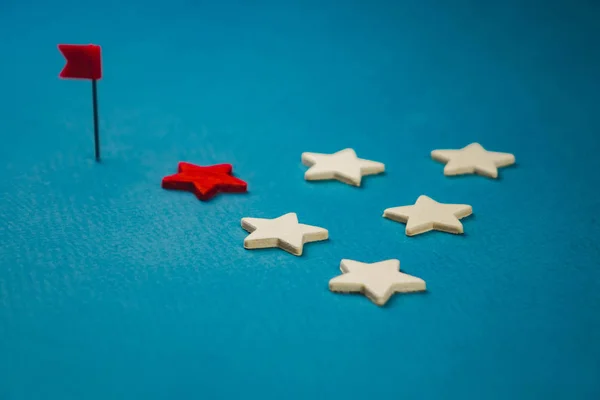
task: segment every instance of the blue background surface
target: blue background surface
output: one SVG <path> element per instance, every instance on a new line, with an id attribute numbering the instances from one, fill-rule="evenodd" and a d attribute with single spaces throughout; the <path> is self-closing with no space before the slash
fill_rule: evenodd
<path id="1" fill-rule="evenodd" d="M 49 399 L 283 399 L 330 398 L 357 399 L 600 399 L 600 247 L 598 171 L 600 167 L 600 93 L 600 3 L 592 1 L 471 0 L 351 1 L 129 1 L 66 1 L 0 0 L 0 391 L 0 400 Z M 395 296 L 383 309 L 359 295 L 332 294 L 326 286 L 344 257 L 369 262 L 399 257 L 403 271 L 427 280 L 428 293 Z M 301 258 L 278 250 L 244 251 L 240 219 L 245 216 L 272 218 L 293 210 L 304 223 L 329 228 L 330 242 L 308 244 Z M 464 220 L 465 236 L 433 232 L 409 239 L 403 225 L 381 218 L 383 208 L 413 203 L 422 193 L 444 202 L 471 203 L 475 215 Z M 188 193 L 161 190 L 159 182 L 183 160 L 199 164 L 233 163 L 235 174 L 249 183 L 248 195 L 221 195 L 204 204 Z M 104 78 L 99 85 L 103 164 L 94 164 L 89 83 L 57 79 L 64 62 L 57 43 L 91 43 L 103 45 Z M 352 146 L 361 157 L 386 163 L 387 174 L 365 178 L 362 189 L 336 182 L 310 183 L 303 180 L 302 151 L 330 152 Z M 502 169 L 498 181 L 475 176 L 447 178 L 429 155 L 434 148 L 459 148 L 476 140 L 490 150 L 514 152 L 518 166 Z"/>

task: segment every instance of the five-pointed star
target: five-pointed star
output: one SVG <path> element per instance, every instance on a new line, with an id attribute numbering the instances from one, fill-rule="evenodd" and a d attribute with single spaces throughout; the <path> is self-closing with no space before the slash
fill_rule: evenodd
<path id="1" fill-rule="evenodd" d="M 449 176 L 475 173 L 492 178 L 497 178 L 498 174 L 498 168 L 508 166 L 515 163 L 515 156 L 509 153 L 493 152 L 485 150 L 479 143 L 473 143 L 461 149 L 451 150 L 435 150 L 431 152 L 432 159 L 445 163 L 444 174 Z"/>
<path id="2" fill-rule="evenodd" d="M 394 292 L 417 292 L 426 290 L 426 284 L 424 280 L 400 272 L 400 261 L 396 259 L 392 259 L 369 264 L 351 260 L 343 259 L 340 265 L 340 269 L 343 274 L 331 279 L 329 283 L 330 290 L 334 292 L 362 292 L 371 300 L 378 305 L 384 305 Z"/>
<path id="3" fill-rule="evenodd" d="M 199 200 L 207 200 L 211 198 L 218 192 L 247 192 L 247 183 L 232 176 L 232 164 L 221 164 L 210 166 L 199 166 L 181 161 L 178 165 L 178 173 L 163 178 L 162 183 L 162 187 L 166 189 L 190 191 L 194 193 Z"/>
<path id="4" fill-rule="evenodd" d="M 298 219 L 296 213 L 288 213 L 275 219 L 253 218 L 242 218 L 241 222 L 242 228 L 252 233 L 244 239 L 244 247 L 247 249 L 253 249 L 278 247 L 290 253 L 298 256 L 302 255 L 304 243 L 324 240 L 328 239 L 328 231 L 324 228 L 302 224 L 298 224 Z"/>
<path id="5" fill-rule="evenodd" d="M 349 185 L 360 186 L 361 182 L 362 176 L 376 174 L 384 172 L 386 166 L 382 163 L 358 158 L 354 150 L 349 148 L 331 154 L 327 154 L 304 152 L 301 156 L 303 164 L 310 167 L 305 174 L 305 180 L 325 180 L 336 179 Z"/>
<path id="6" fill-rule="evenodd" d="M 389 208 L 384 211 L 383 217 L 399 222 L 406 223 L 406 235 L 411 236 L 426 232 L 432 230 L 437 230 L 456 234 L 463 233 L 463 227 L 459 219 L 472 214 L 472 206 L 463 204 L 446 204 L 437 202 L 425 195 L 421 195 L 417 200 L 415 205 Z"/>

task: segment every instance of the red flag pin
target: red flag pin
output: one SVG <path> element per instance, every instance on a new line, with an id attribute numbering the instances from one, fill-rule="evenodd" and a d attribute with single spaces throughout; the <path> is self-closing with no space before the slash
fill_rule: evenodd
<path id="1" fill-rule="evenodd" d="M 98 118 L 97 91 L 97 80 L 101 79 L 102 75 L 101 58 L 101 47 L 93 44 L 83 45 L 59 44 L 58 48 L 66 60 L 66 64 L 58 77 L 65 79 L 87 79 L 92 81 L 93 120 L 94 124 L 95 153 L 96 161 L 100 161 L 99 135 Z"/>

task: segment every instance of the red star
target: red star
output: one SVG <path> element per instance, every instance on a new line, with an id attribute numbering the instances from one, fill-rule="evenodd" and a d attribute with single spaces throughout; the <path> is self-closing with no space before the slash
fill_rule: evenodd
<path id="1" fill-rule="evenodd" d="M 199 166 L 185 162 L 178 163 L 178 173 L 176 174 L 164 177 L 161 184 L 164 189 L 181 190 L 193 192 L 197 198 L 204 201 L 210 199 L 218 192 L 247 192 L 247 183 L 239 179 L 232 176 L 232 164 L 221 164 L 209 166 Z"/>

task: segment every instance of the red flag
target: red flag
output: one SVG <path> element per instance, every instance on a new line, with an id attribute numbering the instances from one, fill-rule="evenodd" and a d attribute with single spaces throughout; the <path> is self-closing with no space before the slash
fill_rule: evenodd
<path id="1" fill-rule="evenodd" d="M 66 65 L 58 76 L 64 78 L 99 80 L 102 76 L 101 59 L 101 47 L 97 45 L 79 45 L 59 44 L 57 49 L 62 53 L 66 60 Z"/>

